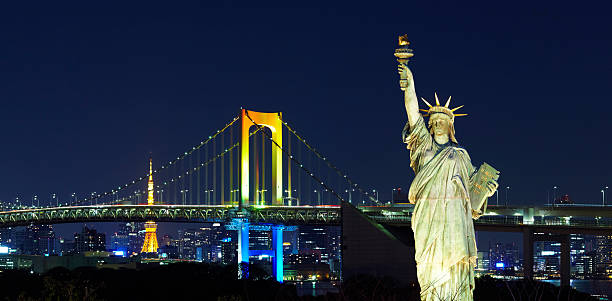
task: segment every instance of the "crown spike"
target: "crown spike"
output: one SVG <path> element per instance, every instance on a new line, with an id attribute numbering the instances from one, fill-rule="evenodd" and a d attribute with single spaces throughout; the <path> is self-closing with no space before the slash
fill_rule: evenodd
<path id="1" fill-rule="evenodd" d="M 436 106 L 440 106 L 439 100 L 436 92 L 434 92 L 436 102 Z"/>
<path id="2" fill-rule="evenodd" d="M 427 102 L 422 96 L 421 98 L 425 103 L 428 107 L 429 105 L 429 108 L 432 108 L 432 105 Z"/>
<path id="3" fill-rule="evenodd" d="M 462 116 L 466 116 L 469 114 L 454 114 L 455 117 Z"/>
<path id="4" fill-rule="evenodd" d="M 450 111 L 453 112 L 463 107 L 465 105 L 461 105 L 461 106 L 455 108 Z"/>
<path id="5" fill-rule="evenodd" d="M 452 95 L 451 97 L 450 95 L 445 105 L 446 108 L 448 108 L 451 100 Z"/>

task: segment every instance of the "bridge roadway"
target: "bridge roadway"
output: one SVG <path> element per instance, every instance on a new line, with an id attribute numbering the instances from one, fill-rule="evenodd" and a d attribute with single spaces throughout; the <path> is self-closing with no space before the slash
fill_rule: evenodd
<path id="1" fill-rule="evenodd" d="M 145 221 L 152 220 L 160 222 L 225 222 L 235 218 L 248 218 L 251 223 L 276 223 L 290 225 L 314 224 L 321 225 L 340 225 L 341 219 L 340 206 L 251 206 L 238 210 L 237 206 L 219 205 L 94 205 L 90 206 L 73 206 L 0 211 L 0 227 L 9 227 L 36 224 L 50 224 L 84 222 Z M 524 206 L 498 206 L 490 205 L 487 210 L 487 214 L 475 221 L 475 229 L 482 231 L 523 232 L 526 227 L 537 233 L 547 233 L 570 234 L 575 233 L 600 235 L 609 234 L 612 229 L 612 206 L 595 206 L 577 205 L 532 207 Z M 394 206 L 363 206 L 358 209 L 373 220 L 382 224 L 404 227 L 409 225 L 414 206 L 410 205 Z"/>
<path id="2" fill-rule="evenodd" d="M 502 206 L 488 205 L 486 214 L 474 221 L 476 231 L 511 232 L 524 232 L 526 228 L 535 233 L 581 234 L 604 235 L 611 233 L 612 229 L 612 206 L 580 205 L 546 206 Z M 382 224 L 397 226 L 409 226 L 414 205 L 383 207 L 360 207 L 361 211 L 372 219 Z"/>
<path id="3" fill-rule="evenodd" d="M 340 206 L 254 206 L 246 207 L 239 211 L 236 206 L 216 205 L 93 205 L 91 206 L 73 206 L 31 209 L 4 211 L 0 212 L 0 228 L 7 227 L 22 226 L 32 224 L 48 224 L 89 222 L 147 221 L 151 220 L 159 222 L 227 222 L 235 218 L 248 218 L 250 223 L 272 223 L 290 225 L 312 224 L 317 225 L 340 225 Z"/>

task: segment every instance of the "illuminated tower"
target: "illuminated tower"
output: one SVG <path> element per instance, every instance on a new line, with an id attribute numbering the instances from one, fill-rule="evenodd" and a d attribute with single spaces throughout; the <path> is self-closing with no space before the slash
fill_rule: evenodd
<path id="1" fill-rule="evenodd" d="M 146 231 L 144 243 L 142 248 L 141 253 L 157 253 L 158 245 L 156 233 L 157 225 L 154 221 L 149 221 L 145 223 L 145 229 Z M 152 166 L 152 159 L 150 159 L 150 168 L 148 184 L 147 191 L 148 189 L 148 198 L 147 196 L 148 205 L 154 205 L 154 186 L 152 174 L 153 173 Z"/>

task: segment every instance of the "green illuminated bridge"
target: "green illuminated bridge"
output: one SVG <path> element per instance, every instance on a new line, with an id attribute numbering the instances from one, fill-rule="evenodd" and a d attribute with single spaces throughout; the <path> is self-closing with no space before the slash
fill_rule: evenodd
<path id="1" fill-rule="evenodd" d="M 18 210 L 0 212 L 0 227 L 10 227 L 34 224 L 47 224 L 89 222 L 145 221 L 152 220 L 159 222 L 230 222 L 235 218 L 247 218 L 253 223 L 273 223 L 289 225 L 341 225 L 341 207 L 332 205 L 316 206 L 255 206 L 245 207 L 241 210 L 234 206 L 212 205 L 93 205 L 91 206 L 74 206 Z M 602 234 L 612 230 L 612 206 L 595 206 L 575 205 L 577 206 L 543 207 L 524 206 L 520 207 L 489 206 L 487 214 L 474 221 L 477 230 L 490 231 L 508 231 L 521 232 L 523 228 L 531 228 L 536 232 Z M 357 208 L 368 218 L 381 224 L 393 226 L 409 226 L 412 212 L 414 206 L 365 206 Z"/>
<path id="2" fill-rule="evenodd" d="M 50 224 L 84 222 L 151 221 L 164 222 L 230 222 L 235 218 L 247 218 L 254 223 L 276 223 L 290 225 L 312 224 L 331 225 L 340 225 L 340 211 L 339 206 L 257 206 L 247 207 L 241 210 L 234 206 L 212 205 L 94 205 L 92 206 L 75 206 L 6 211 L 0 213 L 0 227 L 22 226 L 32 224 Z"/>

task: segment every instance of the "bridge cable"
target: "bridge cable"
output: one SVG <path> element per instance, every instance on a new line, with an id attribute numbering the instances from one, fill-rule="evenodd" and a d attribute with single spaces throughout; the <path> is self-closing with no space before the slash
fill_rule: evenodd
<path id="1" fill-rule="evenodd" d="M 324 156 L 313 147 L 307 143 L 305 139 L 304 139 L 293 129 L 288 125 L 288 123 L 281 119 L 283 124 L 291 133 L 295 135 L 297 139 L 301 141 L 308 149 L 312 151 L 315 155 L 326 163 L 328 167 L 332 168 L 339 176 L 343 178 L 353 187 L 359 190 L 363 194 L 367 195 L 370 200 L 378 204 L 380 204 L 374 197 L 370 196 L 368 192 L 364 190 L 356 183 L 350 179 L 346 173 L 344 173 L 338 168 L 334 165 Z"/>
<path id="2" fill-rule="evenodd" d="M 306 168 L 295 158 L 287 153 L 286 149 L 279 145 L 276 141 L 272 139 L 271 135 L 264 131 L 262 131 L 274 145 L 275 145 L 282 151 L 287 155 L 289 156 L 292 161 L 293 162 L 303 170 L 309 174 L 311 178 L 315 179 L 321 185 L 325 188 L 331 191 L 337 199 L 338 199 L 342 202 L 346 202 L 337 192 L 330 187 L 328 186 L 316 176 Z M 246 111 L 246 115 L 250 120 L 258 129 L 259 130 L 263 128 L 257 123 L 249 116 L 248 111 Z"/>
<path id="3" fill-rule="evenodd" d="M 202 163 L 197 167 L 188 170 L 177 177 L 165 181 L 161 184 L 154 186 L 157 188 L 162 188 L 167 186 L 175 182 L 175 181 L 178 182 L 178 180 L 187 175 L 192 174 L 198 170 L 202 168 L 206 167 L 220 158 L 240 145 L 240 141 L 235 143 L 231 147 L 216 155 L 207 161 Z M 259 130 L 255 131 L 249 135 L 251 136 L 258 132 Z"/>
<path id="4" fill-rule="evenodd" d="M 192 154 L 196 150 L 197 150 L 203 146 L 207 145 L 210 141 L 215 139 L 219 134 L 223 132 L 241 118 L 239 116 L 234 118 L 221 129 L 211 136 L 207 139 L 201 142 L 197 145 L 192 147 L 189 151 L 185 152 L 181 155 L 158 168 L 153 171 L 153 174 L 156 174 L 162 170 L 170 167 L 174 165 L 178 161 L 183 159 L 187 156 Z M 117 189 L 113 189 L 104 193 L 99 194 L 80 200 L 71 203 L 71 205 L 76 205 L 87 202 L 95 200 L 120 191 L 132 186 L 141 181 L 148 178 L 149 174 L 148 172 L 146 175 L 139 178 L 131 181 L 126 184 L 118 186 Z"/>

